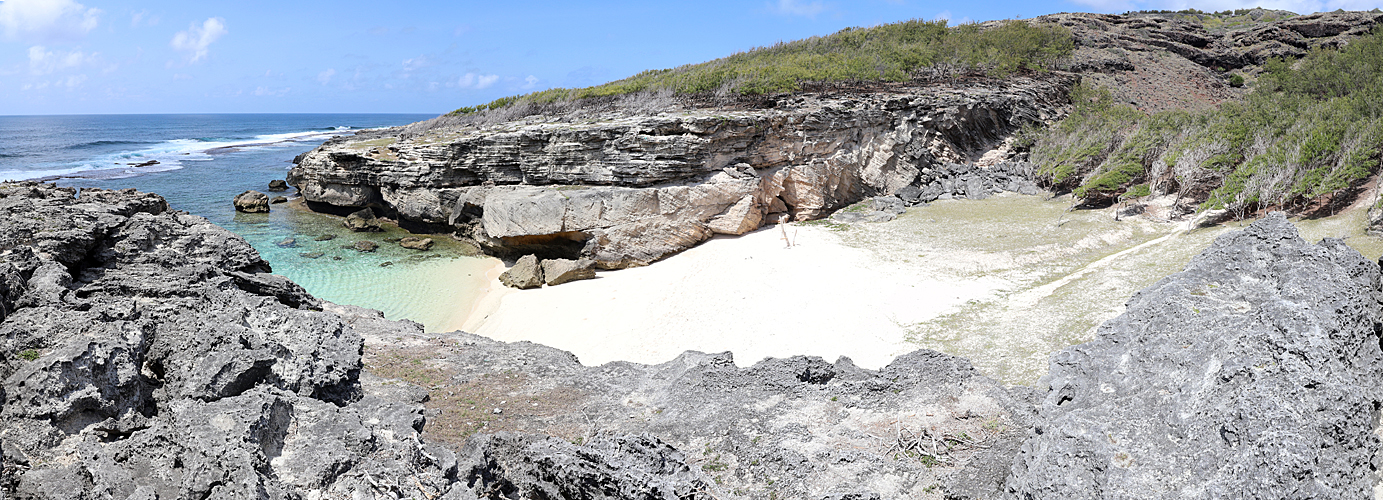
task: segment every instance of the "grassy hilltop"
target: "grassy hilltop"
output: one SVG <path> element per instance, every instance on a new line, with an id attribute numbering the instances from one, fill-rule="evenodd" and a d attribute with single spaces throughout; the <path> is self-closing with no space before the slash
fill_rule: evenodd
<path id="1" fill-rule="evenodd" d="M 668 69 L 645 71 L 628 78 L 581 89 L 560 88 L 495 100 L 491 103 L 457 109 L 453 114 L 467 114 L 523 103 L 543 103 L 664 90 L 680 95 L 723 94 L 757 95 L 795 91 L 805 82 L 873 81 L 906 82 L 925 70 L 954 71 L 984 71 L 1000 76 L 1024 69 L 1044 69 L 1070 54 L 1073 44 L 1070 32 L 1062 26 L 1005 20 L 991 25 L 967 24 L 948 28 L 946 21 L 913 20 L 867 28 L 848 28 L 831 35 L 775 44 L 707 62 Z"/>

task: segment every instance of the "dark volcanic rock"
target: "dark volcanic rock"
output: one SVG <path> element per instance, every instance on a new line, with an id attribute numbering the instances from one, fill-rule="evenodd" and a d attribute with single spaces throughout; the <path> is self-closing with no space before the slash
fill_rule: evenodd
<path id="1" fill-rule="evenodd" d="M 603 436 L 583 444 L 573 444 L 551 436 L 520 435 L 502 432 L 469 440 L 461 460 L 474 465 L 459 475 L 476 490 L 502 490 L 508 498 L 536 498 L 685 499 L 715 499 L 705 477 L 692 471 L 682 453 L 652 436 Z"/>
<path id="2" fill-rule="evenodd" d="M 527 255 L 517 260 L 513 266 L 500 275 L 499 280 L 505 285 L 514 288 L 525 289 L 536 288 L 543 285 L 543 279 L 542 268 L 538 265 L 538 261 L 534 255 Z"/>
<path id="3" fill-rule="evenodd" d="M 1132 297 L 1124 314 L 1101 326 L 1097 340 L 1054 353 L 1045 383 L 1050 386 L 1038 422 L 1014 464 L 1008 490 L 1023 499 L 1169 498 L 1372 498 L 1378 479 L 1374 467 L 1383 448 L 1375 431 L 1382 398 L 1383 354 L 1380 350 L 1380 268 L 1334 238 L 1313 245 L 1303 241 L 1281 213 L 1274 213 L 1243 230 L 1222 236 L 1185 269 Z"/>
<path id="4" fill-rule="evenodd" d="M 0 184 L 0 399 L 0 498 L 292 498 L 373 496 L 384 484 L 437 496 L 451 488 L 456 468 L 452 453 L 418 441 L 423 419 L 419 405 L 371 396 L 373 389 L 360 383 L 362 336 L 338 315 L 318 311 L 323 304 L 287 279 L 267 273 L 270 267 L 244 240 L 196 216 L 169 211 L 161 197 L 132 191 L 74 190 L 34 183 Z"/>
<path id="5" fill-rule="evenodd" d="M 261 192 L 250 190 L 236 196 L 233 201 L 236 210 L 241 212 L 252 213 L 266 213 L 270 211 L 269 205 L 270 205 L 268 196 Z"/>

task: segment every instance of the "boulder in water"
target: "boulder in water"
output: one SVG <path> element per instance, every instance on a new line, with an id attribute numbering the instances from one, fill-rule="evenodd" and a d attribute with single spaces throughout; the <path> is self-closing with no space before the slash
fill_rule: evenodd
<path id="1" fill-rule="evenodd" d="M 267 195 L 257 191 L 251 190 L 243 193 L 235 197 L 233 201 L 236 210 L 241 212 L 250 213 L 268 213 L 270 210 L 269 203 L 269 199 Z"/>
<path id="2" fill-rule="evenodd" d="M 282 191 L 287 190 L 289 186 L 288 186 L 284 180 L 277 179 L 269 181 L 268 187 L 270 191 Z"/>
<path id="3" fill-rule="evenodd" d="M 343 225 L 355 232 L 379 232 L 383 230 L 378 218 L 376 218 L 371 209 L 366 208 L 348 215 L 343 221 Z"/>

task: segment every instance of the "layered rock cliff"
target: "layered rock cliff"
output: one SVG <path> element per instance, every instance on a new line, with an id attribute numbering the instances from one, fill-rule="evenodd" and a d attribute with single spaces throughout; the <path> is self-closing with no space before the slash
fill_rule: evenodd
<path id="1" fill-rule="evenodd" d="M 404 223 L 457 230 L 492 251 L 593 258 L 604 269 L 643 265 L 720 234 L 741 234 L 785 217 L 792 220 L 816 219 L 869 196 L 921 188 L 950 178 L 946 165 L 973 161 L 999 146 L 1022 126 L 1039 125 L 1061 116 L 1073 78 L 1049 74 L 998 81 L 983 79 L 952 85 L 878 87 L 866 92 L 823 92 L 789 96 L 764 109 L 676 109 L 651 115 L 618 111 L 573 117 L 539 115 L 493 125 L 441 126 L 413 136 L 398 130 L 333 141 L 300 157 L 288 180 L 316 207 L 377 207 Z"/>

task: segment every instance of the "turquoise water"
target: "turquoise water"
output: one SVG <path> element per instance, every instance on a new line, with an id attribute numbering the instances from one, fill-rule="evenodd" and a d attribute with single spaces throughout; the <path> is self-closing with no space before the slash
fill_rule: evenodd
<path id="1" fill-rule="evenodd" d="M 395 241 L 409 234 L 394 227 L 383 233 L 353 233 L 341 226 L 339 217 L 315 213 L 285 204 L 274 204 L 269 214 L 244 214 L 234 211 L 231 198 L 247 189 L 293 197 L 294 190 L 278 194 L 266 190 L 269 180 L 283 179 L 296 155 L 308 151 L 329 137 L 359 129 L 399 125 L 430 118 L 426 115 L 106 115 L 84 116 L 0 117 L 0 179 L 43 179 L 74 187 L 129 188 L 158 193 L 168 200 L 172 208 L 200 215 L 246 238 L 273 267 L 274 272 L 294 280 L 316 296 L 335 302 L 379 309 L 392 319 L 412 319 L 434 331 L 461 319 L 487 282 L 483 275 L 496 261 L 473 256 L 475 250 L 439 234 L 432 249 L 424 252 L 402 248 Z M 380 245 L 372 254 L 345 248 L 364 238 Z M 152 160 L 160 162 L 143 168 L 130 165 Z M 293 245 L 279 245 L 291 237 Z M 335 239 L 317 241 L 325 235 Z"/>

